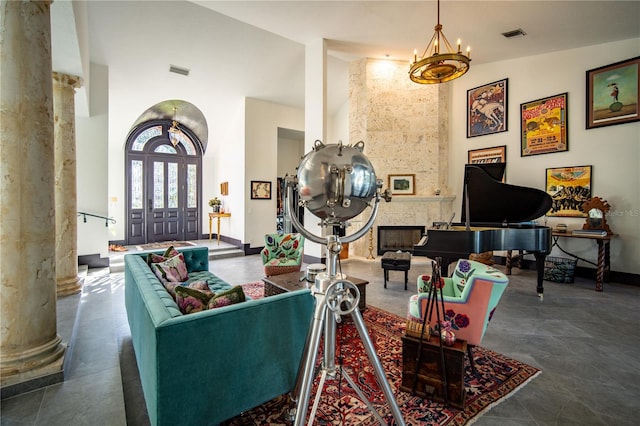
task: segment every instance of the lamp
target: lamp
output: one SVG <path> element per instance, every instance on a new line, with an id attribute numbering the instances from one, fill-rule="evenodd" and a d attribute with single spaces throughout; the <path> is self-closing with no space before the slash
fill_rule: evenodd
<path id="1" fill-rule="evenodd" d="M 172 126 L 168 130 L 168 136 L 170 141 L 174 147 L 178 145 L 182 136 L 182 130 L 180 130 L 178 121 L 176 120 L 177 108 L 178 107 L 174 107 L 174 116 L 172 122 Z"/>
<path id="2" fill-rule="evenodd" d="M 453 49 L 442 31 L 442 26 L 440 23 L 440 1 L 438 0 L 437 5 L 437 16 L 438 22 L 435 28 L 435 32 L 419 61 L 417 57 L 417 51 L 414 51 L 414 60 L 410 64 L 409 76 L 412 81 L 421 84 L 436 84 L 446 82 L 458 78 L 467 72 L 469 68 L 470 56 L 470 47 L 467 47 L 467 51 L 466 55 L 461 53 L 460 42 L 458 38 L 457 47 L 457 52 Z M 440 51 L 442 47 L 443 52 Z"/>

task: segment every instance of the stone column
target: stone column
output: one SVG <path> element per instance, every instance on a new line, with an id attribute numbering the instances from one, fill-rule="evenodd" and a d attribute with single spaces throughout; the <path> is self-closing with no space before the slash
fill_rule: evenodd
<path id="1" fill-rule="evenodd" d="M 51 46 L 50 1 L 15 1 L 1 0 L 0 6 L 0 196 L 2 201 L 0 205 L 0 313 L 2 320 L 0 331 L 0 383 L 4 387 L 61 372 L 65 347 L 57 334 L 56 301 L 54 192 L 54 151 Z"/>
<path id="2" fill-rule="evenodd" d="M 81 289 L 81 281 L 78 275 L 77 246 L 77 199 L 76 166 L 75 113 L 75 88 L 80 87 L 80 77 L 54 72 L 53 77 L 54 124 L 55 198 L 56 264 L 57 296 L 64 296 L 78 293 Z"/>

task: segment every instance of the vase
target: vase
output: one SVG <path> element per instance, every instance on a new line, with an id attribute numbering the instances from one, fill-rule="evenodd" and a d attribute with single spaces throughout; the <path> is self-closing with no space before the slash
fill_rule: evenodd
<path id="1" fill-rule="evenodd" d="M 214 205 L 216 206 L 212 206 L 212 211 L 215 213 L 219 212 L 220 208 L 220 206 L 218 205 Z"/>

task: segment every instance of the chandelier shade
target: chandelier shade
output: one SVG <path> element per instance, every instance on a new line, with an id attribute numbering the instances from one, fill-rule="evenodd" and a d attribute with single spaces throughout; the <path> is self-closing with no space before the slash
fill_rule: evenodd
<path id="1" fill-rule="evenodd" d="M 410 65 L 409 75 L 411 80 L 420 84 L 434 84 L 443 83 L 457 78 L 465 74 L 469 70 L 470 60 L 470 49 L 468 46 L 466 55 L 461 52 L 461 43 L 458 39 L 457 50 L 453 48 L 442 31 L 442 26 L 440 22 L 440 2 L 438 1 L 437 17 L 438 22 L 434 29 L 435 31 L 421 58 L 418 61 L 417 51 L 414 51 L 414 58 Z"/>

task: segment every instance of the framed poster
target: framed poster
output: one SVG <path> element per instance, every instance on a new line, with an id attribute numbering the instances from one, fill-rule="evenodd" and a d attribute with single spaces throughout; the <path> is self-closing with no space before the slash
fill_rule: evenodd
<path id="1" fill-rule="evenodd" d="M 521 157 L 526 156 L 549 153 L 568 151 L 568 93 L 563 93 L 549 97 L 521 104 Z"/>
<path id="2" fill-rule="evenodd" d="M 251 181 L 251 199 L 271 199 L 271 181 Z"/>
<path id="3" fill-rule="evenodd" d="M 630 59 L 587 71 L 586 76 L 587 98 L 586 109 L 586 125 L 587 129 L 631 122 L 640 120 L 638 104 L 640 97 L 640 56 Z"/>
<path id="4" fill-rule="evenodd" d="M 505 79 L 474 88 L 467 91 L 467 138 L 502 132 L 507 131 L 507 101 L 508 79 Z"/>
<path id="5" fill-rule="evenodd" d="M 478 164 L 497 163 L 501 163 L 506 162 L 506 145 L 493 147 L 473 150 L 468 150 L 468 164 Z"/>
<path id="6" fill-rule="evenodd" d="M 389 186 L 392 195 L 415 195 L 415 174 L 405 174 L 403 175 L 389 175 L 388 179 L 389 181 Z"/>
<path id="7" fill-rule="evenodd" d="M 587 217 L 581 208 L 582 204 L 591 198 L 591 190 L 592 166 L 588 166 L 583 166 L 552 168 L 547 168 L 545 186 L 546 191 L 552 198 L 552 206 L 546 216 L 579 217 Z"/>

